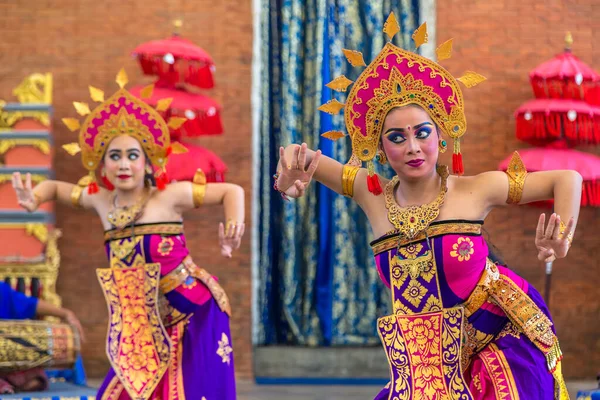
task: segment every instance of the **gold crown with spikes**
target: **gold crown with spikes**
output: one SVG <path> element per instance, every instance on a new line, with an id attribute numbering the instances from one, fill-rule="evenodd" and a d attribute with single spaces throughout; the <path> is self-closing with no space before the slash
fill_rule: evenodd
<path id="1" fill-rule="evenodd" d="M 63 123 L 72 131 L 79 131 L 79 142 L 61 146 L 72 156 L 82 152 L 82 163 L 90 173 L 79 183 L 88 187 L 88 192 L 92 194 L 98 191 L 96 180 L 95 171 L 101 163 L 107 148 L 111 140 L 120 135 L 128 135 L 134 137 L 138 141 L 151 162 L 157 169 L 157 185 L 159 189 L 164 188 L 168 180 L 166 176 L 166 164 L 171 153 L 181 153 L 188 150 L 178 143 L 171 144 L 169 128 L 178 129 L 187 119 L 179 117 L 171 117 L 167 123 L 159 113 L 168 109 L 172 99 L 163 99 L 159 101 L 155 109 L 131 94 L 124 87 L 129 82 L 125 72 L 122 68 L 117 77 L 116 81 L 120 89 L 108 99 L 104 100 L 104 92 L 92 86 L 89 87 L 90 95 L 92 100 L 101 103 L 92 111 L 87 103 L 73 102 L 77 114 L 87 117 L 82 125 L 76 118 L 62 118 Z M 153 84 L 144 88 L 141 92 L 141 98 L 146 99 L 152 97 Z"/>
<path id="2" fill-rule="evenodd" d="M 369 172 L 369 190 L 376 194 L 381 194 L 381 188 L 374 170 L 373 160 L 376 156 L 384 120 L 390 110 L 410 104 L 419 105 L 425 110 L 440 129 L 454 140 L 453 172 L 461 175 L 464 171 L 460 149 L 460 138 L 467 132 L 462 93 L 458 83 L 459 81 L 469 88 L 483 82 L 486 78 L 470 70 L 459 78 L 455 78 L 438 63 L 412 52 L 404 50 L 392 44 L 391 40 L 401 30 L 393 11 L 386 21 L 383 30 L 390 40 L 372 62 L 367 67 L 361 52 L 350 50 L 342 50 L 348 61 L 353 67 L 366 66 L 355 82 L 342 75 L 325 85 L 335 91 L 344 92 L 354 83 L 344 104 L 334 99 L 319 107 L 319 110 L 334 115 L 345 109 L 345 122 L 348 133 L 352 141 L 352 156 L 349 163 L 358 165 L 366 161 Z M 413 33 L 412 37 L 417 49 L 428 40 L 426 22 Z M 453 43 L 451 38 L 437 48 L 436 53 L 440 61 L 451 57 Z M 321 135 L 332 140 L 337 140 L 347 135 L 339 131 L 329 131 Z"/>

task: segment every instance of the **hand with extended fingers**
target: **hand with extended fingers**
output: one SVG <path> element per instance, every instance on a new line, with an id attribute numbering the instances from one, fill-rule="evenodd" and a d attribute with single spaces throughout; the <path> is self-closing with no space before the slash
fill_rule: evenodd
<path id="1" fill-rule="evenodd" d="M 227 258 L 231 258 L 233 250 L 237 250 L 240 246 L 242 237 L 244 233 L 245 229 L 245 223 L 236 223 L 230 220 L 226 226 L 222 223 L 219 224 L 219 244 L 221 248 L 221 255 Z"/>
<path id="2" fill-rule="evenodd" d="M 305 142 L 302 145 L 295 148 L 291 159 L 287 158 L 283 147 L 280 147 L 280 163 L 282 167 L 281 171 L 276 176 L 275 189 L 281 192 L 284 197 L 298 198 L 303 196 L 317 168 L 321 154 L 320 150 L 316 151 L 312 160 L 308 166 L 306 166 L 307 154 L 307 146 Z"/>
<path id="3" fill-rule="evenodd" d="M 32 184 L 31 175 L 27 172 L 24 184 L 21 176 L 19 172 L 15 172 L 12 176 L 12 185 L 16 193 L 18 204 L 25 209 L 30 212 L 34 211 L 39 207 L 39 202 L 34 193 L 32 188 Z"/>
<path id="4" fill-rule="evenodd" d="M 538 223 L 536 231 L 535 244 L 538 250 L 538 260 L 546 262 L 551 262 L 559 258 L 564 258 L 567 254 L 571 245 L 575 222 L 573 218 L 570 219 L 566 227 L 561 223 L 560 216 L 554 213 L 550 217 L 547 226 L 545 226 L 545 214 L 541 214 Z"/>

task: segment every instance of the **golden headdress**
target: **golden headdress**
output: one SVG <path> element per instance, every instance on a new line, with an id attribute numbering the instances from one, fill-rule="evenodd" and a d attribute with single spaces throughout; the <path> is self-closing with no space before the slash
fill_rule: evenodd
<path id="1" fill-rule="evenodd" d="M 359 164 L 366 161 L 369 172 L 368 183 L 369 190 L 377 195 L 383 191 L 374 170 L 373 160 L 377 154 L 383 122 L 387 114 L 391 109 L 411 104 L 419 105 L 425 110 L 440 129 L 454 140 L 453 172 L 460 175 L 464 172 L 460 147 L 460 138 L 467 132 L 462 93 L 458 81 L 471 88 L 486 79 L 475 72 L 469 71 L 459 78 L 455 78 L 446 70 L 437 63 L 413 52 L 404 50 L 392 44 L 391 39 L 401 30 L 393 12 L 386 21 L 383 30 L 390 39 L 375 59 L 365 69 L 356 80 L 344 104 L 334 99 L 321 106 L 319 110 L 332 114 L 338 114 L 344 107 L 346 128 L 352 141 L 352 156 L 349 163 Z M 354 82 L 342 75 L 326 85 L 336 91 L 344 91 Z M 366 66 L 361 52 L 351 50 L 342 50 L 352 66 Z M 423 23 L 412 36 L 417 49 L 428 40 L 426 23 Z M 452 49 L 452 38 L 438 47 L 436 51 L 439 61 L 450 58 Z M 345 136 L 341 131 L 331 131 L 323 134 L 324 137 L 335 140 Z"/>
<path id="2" fill-rule="evenodd" d="M 171 118 L 167 123 L 156 110 L 130 93 L 124 87 L 129 82 L 125 72 L 122 68 L 117 77 L 116 81 L 120 89 L 108 99 L 104 101 L 104 92 L 96 87 L 89 86 L 90 94 L 93 101 L 102 103 L 91 112 L 88 103 L 77 102 L 73 103 L 78 115 L 87 116 L 82 125 L 76 118 L 63 118 L 63 123 L 72 131 L 79 130 L 79 143 L 72 143 L 62 146 L 69 154 L 74 155 L 81 151 L 83 166 L 89 171 L 89 175 L 80 180 L 80 185 L 88 187 L 88 193 L 92 194 L 98 191 L 95 173 L 111 140 L 120 135 L 130 135 L 139 141 L 144 151 L 157 171 L 156 175 L 157 187 L 162 190 L 168 182 L 166 175 L 166 166 L 168 157 L 173 151 L 177 152 L 182 150 L 171 146 L 169 128 L 177 129 L 184 122 L 186 118 Z M 153 84 L 142 90 L 142 98 L 148 98 L 152 95 Z"/>

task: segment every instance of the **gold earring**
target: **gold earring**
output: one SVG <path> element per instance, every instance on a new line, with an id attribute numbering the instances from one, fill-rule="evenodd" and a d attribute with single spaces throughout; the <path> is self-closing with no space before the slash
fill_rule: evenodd
<path id="1" fill-rule="evenodd" d="M 146 166 L 145 169 L 145 173 L 148 175 L 152 174 L 153 172 L 152 168 L 150 166 Z"/>
<path id="2" fill-rule="evenodd" d="M 388 161 L 384 151 L 382 150 L 384 149 L 379 148 L 375 157 L 378 162 L 382 165 L 385 165 L 387 162 Z"/>
<path id="3" fill-rule="evenodd" d="M 440 153 L 445 153 L 447 149 L 447 143 L 444 139 L 440 139 L 438 143 L 438 148 Z"/>

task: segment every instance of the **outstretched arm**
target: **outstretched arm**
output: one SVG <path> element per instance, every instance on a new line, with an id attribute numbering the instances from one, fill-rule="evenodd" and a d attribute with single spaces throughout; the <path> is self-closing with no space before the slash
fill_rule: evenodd
<path id="1" fill-rule="evenodd" d="M 219 240 L 221 247 L 221 252 L 223 256 L 230 257 L 233 250 L 239 248 L 245 229 L 245 220 L 244 191 L 241 186 L 229 183 L 214 183 L 200 184 L 189 182 L 178 182 L 169 185 L 162 195 L 167 201 L 171 201 L 174 208 L 180 213 L 205 205 L 223 205 L 225 214 L 226 224 L 221 223 L 219 227 Z"/>
<path id="2" fill-rule="evenodd" d="M 313 178 L 337 193 L 353 197 L 360 205 L 368 194 L 366 182 L 367 171 L 361 168 L 356 169 L 353 174 L 349 174 L 349 169 L 357 168 L 346 166 L 333 159 L 322 155 L 320 150 L 316 151 L 310 150 L 304 142 L 302 145 L 293 144 L 280 149 L 280 160 L 277 168 L 278 174 L 277 187 L 288 196 L 294 198 L 301 197 L 304 193 L 307 186 Z"/>
<path id="3" fill-rule="evenodd" d="M 96 200 L 105 195 L 105 189 L 101 188 L 99 193 L 94 196 L 88 195 L 86 190 L 80 186 L 65 182 L 50 180 L 42 181 L 32 189 L 31 175 L 27 173 L 24 182 L 19 172 L 15 172 L 12 177 L 12 184 L 17 196 L 18 201 L 20 206 L 30 212 L 34 211 L 42 204 L 46 202 L 56 200 L 64 204 L 78 208 L 93 209 Z"/>
<path id="4" fill-rule="evenodd" d="M 509 204 L 523 204 L 554 199 L 554 212 L 548 220 L 549 224 L 545 225 L 545 215 L 541 214 L 536 233 L 536 245 L 539 259 L 548 262 L 558 258 L 565 257 L 568 252 L 579 214 L 582 190 L 582 177 L 578 172 L 566 170 L 524 173 L 518 179 L 513 179 L 510 175 L 497 171 L 480 174 L 474 180 L 474 187 L 479 188 L 489 208 Z"/>

